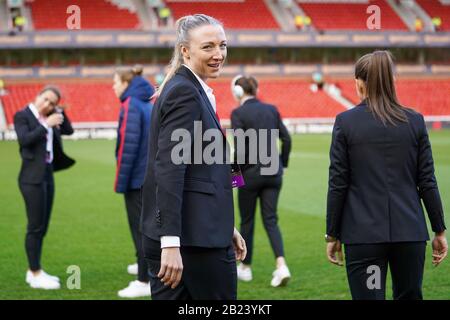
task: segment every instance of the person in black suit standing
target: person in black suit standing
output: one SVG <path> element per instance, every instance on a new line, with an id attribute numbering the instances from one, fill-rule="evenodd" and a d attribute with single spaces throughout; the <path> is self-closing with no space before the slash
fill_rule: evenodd
<path id="1" fill-rule="evenodd" d="M 236 259 L 243 259 L 246 253 L 245 242 L 234 226 L 234 221 L 231 166 L 225 162 L 226 141 L 217 114 L 215 98 L 212 89 L 206 84 L 207 78 L 218 78 L 227 54 L 227 40 L 222 25 L 214 18 L 201 14 L 180 18 L 176 25 L 176 42 L 171 65 L 165 80 L 158 89 L 156 102 L 152 112 L 147 173 L 143 188 L 143 203 L 141 223 L 145 256 L 148 262 L 152 296 L 154 300 L 169 299 L 222 299 L 231 300 L 237 298 Z M 212 130 L 217 134 L 224 158 L 209 165 L 202 156 L 207 143 L 203 142 L 193 142 L 207 130 Z M 191 139 L 185 143 L 184 162 L 173 158 L 180 143 L 176 132 L 186 132 Z"/>
<path id="2" fill-rule="evenodd" d="M 330 153 L 329 184 L 327 204 L 327 256 L 330 262 L 337 265 L 343 264 L 341 243 L 345 244 L 346 268 L 352 299 L 385 299 L 385 285 L 388 266 L 391 271 L 394 299 L 422 299 L 422 288 L 426 243 L 429 237 L 421 200 L 425 205 L 435 236 L 432 242 L 432 263 L 438 266 L 447 255 L 448 249 L 445 233 L 446 229 L 442 205 L 434 170 L 432 151 L 424 119 L 421 114 L 402 106 L 398 101 L 394 84 L 392 55 L 386 51 L 376 51 L 360 58 L 355 65 L 356 90 L 362 102 L 354 108 L 338 115 L 334 125 Z"/>
<path id="3" fill-rule="evenodd" d="M 74 132 L 70 122 L 63 109 L 57 106 L 62 96 L 56 87 L 47 86 L 37 96 L 35 101 L 16 113 L 14 117 L 14 127 L 17 134 L 22 162 L 19 178 L 19 187 L 25 202 L 28 221 L 25 244 L 29 265 L 29 269 L 26 275 L 26 281 L 32 288 L 51 289 L 60 289 L 59 278 L 48 274 L 43 270 L 40 263 L 44 236 L 48 229 L 55 190 L 54 185 L 53 172 L 68 168 L 76 162 L 63 152 L 61 134 L 70 135 Z"/>
<path id="4" fill-rule="evenodd" d="M 276 267 L 270 284 L 274 287 L 283 286 L 287 284 L 291 276 L 285 260 L 284 249 L 281 232 L 278 224 L 277 205 L 282 183 L 283 168 L 287 168 L 291 146 L 291 139 L 287 129 L 283 123 L 280 115 L 276 107 L 262 102 L 256 98 L 258 87 L 257 81 L 254 77 L 241 75 L 234 78 L 231 85 L 232 93 L 240 105 L 231 113 L 231 125 L 234 130 L 241 129 L 245 132 L 249 130 L 256 130 L 257 141 L 250 142 L 249 139 L 245 139 L 245 148 L 238 148 L 238 140 L 235 138 L 235 159 L 243 158 L 244 162 L 241 166 L 246 185 L 238 190 L 238 197 L 241 222 L 240 231 L 247 244 L 248 252 L 246 257 L 238 267 L 238 278 L 243 281 L 252 281 L 251 265 L 253 252 L 253 241 L 256 205 L 259 198 L 264 227 L 268 235 L 276 260 Z M 258 160 L 251 164 L 251 150 L 250 143 L 259 146 L 253 150 L 259 155 L 260 141 L 260 133 L 267 134 L 266 139 L 267 143 L 265 152 L 270 151 L 272 144 L 270 130 L 278 130 L 280 139 L 282 143 L 279 165 L 273 174 L 267 175 L 262 174 L 261 168 L 268 165 L 261 164 L 260 157 L 254 159 Z"/>

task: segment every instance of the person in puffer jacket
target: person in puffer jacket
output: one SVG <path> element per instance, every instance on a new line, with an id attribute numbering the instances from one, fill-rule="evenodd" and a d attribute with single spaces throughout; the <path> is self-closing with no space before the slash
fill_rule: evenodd
<path id="1" fill-rule="evenodd" d="M 150 296 L 150 287 L 146 264 L 143 254 L 141 236 L 139 228 L 141 209 L 141 194 L 140 190 L 144 182 L 148 153 L 148 139 L 151 113 L 153 106 L 150 100 L 154 93 L 154 88 L 142 75 L 143 67 L 138 65 L 132 68 L 120 68 L 115 71 L 113 89 L 121 104 L 118 127 L 116 149 L 116 157 L 117 167 L 114 188 L 115 192 L 124 194 L 126 210 L 131 231 L 136 250 L 137 264 L 128 265 L 128 273 L 138 275 L 137 280 L 132 282 L 124 289 L 118 292 L 119 297 L 132 298 Z"/>

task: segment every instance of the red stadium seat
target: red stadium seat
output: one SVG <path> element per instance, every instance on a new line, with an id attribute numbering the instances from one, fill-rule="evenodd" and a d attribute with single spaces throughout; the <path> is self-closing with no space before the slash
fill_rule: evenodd
<path id="1" fill-rule="evenodd" d="M 322 92 L 314 93 L 309 90 L 310 83 L 305 80 L 293 80 L 285 79 L 276 81 L 262 79 L 260 83 L 260 98 L 264 101 L 274 104 L 278 107 L 282 116 L 296 118 L 304 117 L 311 118 L 333 118 L 336 114 L 345 110 L 341 105 Z M 119 108 L 119 103 L 112 91 L 110 82 L 71 81 L 57 84 L 63 93 L 64 99 L 63 103 L 69 106 L 68 114 L 73 122 L 108 122 L 117 120 Z M 10 94 L 2 97 L 8 124 L 12 124 L 14 113 L 34 99 L 35 95 L 42 88 L 41 84 L 31 83 L 33 84 L 12 84 L 7 87 Z M 237 105 L 230 92 L 229 80 L 213 81 L 211 85 L 215 93 L 218 105 L 218 112 L 222 119 L 229 119 L 231 112 Z"/>
<path id="2" fill-rule="evenodd" d="M 63 98 L 62 104 L 69 106 L 67 113 L 72 122 L 104 122 L 117 121 L 118 113 L 120 105 L 112 90 L 112 85 L 111 81 L 107 82 L 106 81 L 100 82 L 75 81 L 71 82 L 56 83 L 62 92 Z M 8 85 L 8 90 L 9 94 L 1 97 L 5 110 L 6 119 L 8 124 L 12 124 L 14 114 L 25 106 L 30 102 L 34 101 L 35 96 L 44 86 L 38 83 L 29 83 L 27 84 L 12 84 Z"/>
<path id="3" fill-rule="evenodd" d="M 345 108 L 337 102 L 321 91 L 314 93 L 309 89 L 310 82 L 305 80 L 291 79 L 261 79 L 259 82 L 259 98 L 263 101 L 276 105 L 283 117 L 292 118 L 334 118 L 336 114 L 345 110 Z M 229 81 L 211 82 L 217 101 L 218 111 L 221 119 L 228 119 L 232 111 L 237 105 L 231 94 Z"/>
<path id="4" fill-rule="evenodd" d="M 137 16 L 126 9 L 121 9 L 110 2 L 105 0 L 59 0 L 55 1 L 49 0 L 33 0 L 30 4 L 33 21 L 35 29 L 39 30 L 52 29 L 67 29 L 66 20 L 71 15 L 66 12 L 69 5 L 76 5 L 80 7 L 81 11 L 81 29 L 134 29 L 139 27 L 139 21 Z"/>
<path id="5" fill-rule="evenodd" d="M 367 20 L 370 15 L 366 13 L 368 4 L 364 3 L 306 3 L 300 2 L 299 5 L 312 20 L 312 24 L 319 30 L 367 30 Z M 385 0 L 370 0 L 369 4 L 379 6 L 381 11 L 381 30 L 408 30 L 407 26 L 401 20 Z"/>
<path id="6" fill-rule="evenodd" d="M 402 105 L 412 108 L 426 116 L 446 116 L 450 115 L 450 97 L 448 93 L 450 92 L 450 81 L 447 79 L 402 79 L 397 81 L 396 86 L 398 98 Z M 355 104 L 359 103 L 359 100 L 356 94 L 354 80 L 339 80 L 338 85 L 341 89 L 345 97 Z"/>
<path id="7" fill-rule="evenodd" d="M 225 28 L 230 29 L 272 29 L 279 30 L 280 28 L 263 0 L 245 0 L 237 2 L 222 1 L 218 0 L 213 3 L 210 1 L 177 1 L 166 0 L 166 4 L 172 11 L 175 18 L 177 19 L 183 16 L 198 13 L 203 13 L 215 17 L 224 23 Z"/>
<path id="8" fill-rule="evenodd" d="M 346 109 L 322 91 L 315 93 L 309 89 L 310 82 L 305 79 L 260 79 L 259 98 L 262 100 L 277 106 L 282 116 L 286 118 L 332 118 Z M 103 80 L 72 80 L 56 83 L 63 93 L 63 104 L 69 105 L 68 114 L 73 122 L 116 122 L 120 105 L 117 98 L 113 94 L 111 81 Z M 397 82 L 397 89 L 400 102 L 428 116 L 450 115 L 450 81 L 446 79 L 402 79 Z M 8 84 L 9 94 L 1 97 L 3 103 L 8 125 L 13 122 L 14 113 L 33 100 L 43 85 L 39 83 L 29 83 L 25 84 Z M 210 82 L 217 100 L 218 110 L 221 119 L 229 119 L 231 112 L 237 105 L 230 92 L 229 78 Z M 355 104 L 359 102 L 355 92 L 354 79 L 344 79 L 335 81 L 345 97 Z"/>

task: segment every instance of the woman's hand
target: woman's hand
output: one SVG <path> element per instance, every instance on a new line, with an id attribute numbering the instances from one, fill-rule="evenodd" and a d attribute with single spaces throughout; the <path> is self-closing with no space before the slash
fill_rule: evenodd
<path id="1" fill-rule="evenodd" d="M 332 263 L 339 266 L 343 266 L 343 259 L 342 246 L 340 241 L 338 240 L 331 242 L 327 242 L 326 252 L 328 260 Z M 337 258 L 336 256 L 337 253 Z"/>
<path id="2" fill-rule="evenodd" d="M 233 241 L 233 246 L 237 260 L 241 261 L 245 259 L 247 252 L 246 244 L 245 241 L 241 235 L 236 228 L 234 228 Z"/>
<path id="3" fill-rule="evenodd" d="M 180 282 L 182 277 L 183 267 L 182 258 L 180 252 L 180 248 L 176 247 L 168 247 L 162 249 L 161 254 L 161 267 L 158 276 L 164 284 L 164 285 L 169 286 L 173 289 L 177 287 Z"/>
<path id="4" fill-rule="evenodd" d="M 447 240 L 445 235 L 445 231 L 440 233 L 436 233 L 434 238 L 432 242 L 432 248 L 433 252 L 432 255 L 433 259 L 432 262 L 434 266 L 437 266 L 444 260 L 448 253 L 448 245 Z"/>

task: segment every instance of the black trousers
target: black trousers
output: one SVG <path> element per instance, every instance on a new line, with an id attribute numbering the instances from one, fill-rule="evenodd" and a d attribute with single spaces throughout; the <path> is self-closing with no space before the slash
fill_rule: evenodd
<path id="1" fill-rule="evenodd" d="M 390 268 L 392 278 L 393 292 L 393 298 L 396 300 L 422 300 L 422 285 L 426 246 L 426 242 L 405 242 L 403 243 L 365 244 L 345 245 L 346 266 L 348 279 L 352 297 L 355 300 L 385 300 L 386 279 L 388 267 Z"/>
<path id="2" fill-rule="evenodd" d="M 149 277 L 147 271 L 147 266 L 144 255 L 142 244 L 142 235 L 139 229 L 141 212 L 142 205 L 141 194 L 140 190 L 132 190 L 124 193 L 125 202 L 129 225 L 131 231 L 132 237 L 135 247 L 138 266 L 138 280 L 142 282 L 149 282 Z"/>
<path id="3" fill-rule="evenodd" d="M 241 220 L 240 229 L 241 234 L 246 242 L 248 252 L 243 264 L 251 264 L 253 252 L 253 241 L 254 235 L 255 215 L 257 200 L 259 197 L 263 224 L 268 235 L 275 258 L 284 256 L 284 251 L 282 238 L 280 229 L 278 225 L 277 205 L 282 183 L 282 176 L 259 177 L 253 178 L 245 177 L 245 186 L 238 189 L 238 201 Z"/>
<path id="4" fill-rule="evenodd" d="M 25 241 L 25 247 L 28 260 L 29 268 L 32 271 L 37 271 L 41 269 L 41 263 L 40 265 L 44 237 L 47 232 L 49 224 L 55 191 L 52 165 L 48 164 L 46 168 L 45 176 L 43 182 L 39 184 L 33 184 L 19 183 L 19 187 L 25 202 L 28 223 Z"/>
<path id="5" fill-rule="evenodd" d="M 183 264 L 183 272 L 180 284 L 174 289 L 164 285 L 157 276 L 160 269 L 160 261 L 161 255 L 160 242 L 150 239 L 144 235 L 143 239 L 145 255 L 148 263 L 152 296 L 153 300 L 237 300 L 237 275 L 235 254 L 232 246 L 224 248 L 180 247 Z"/>

